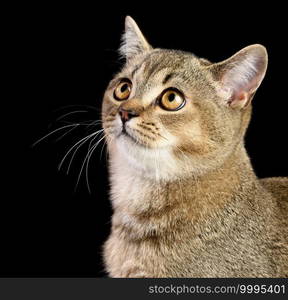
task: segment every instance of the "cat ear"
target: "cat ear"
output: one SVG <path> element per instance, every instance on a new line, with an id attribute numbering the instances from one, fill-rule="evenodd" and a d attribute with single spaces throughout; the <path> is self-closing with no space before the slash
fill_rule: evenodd
<path id="1" fill-rule="evenodd" d="M 267 67 L 268 59 L 266 48 L 262 45 L 257 44 L 246 47 L 225 61 L 212 65 L 209 67 L 219 83 L 219 92 L 222 97 L 224 97 L 229 105 L 234 108 L 243 108 L 248 106 L 252 99 L 254 94 L 264 78 Z"/>
<path id="2" fill-rule="evenodd" d="M 134 20 L 129 16 L 127 16 L 125 20 L 125 31 L 122 37 L 122 42 L 119 50 L 120 54 L 128 60 L 133 57 L 137 55 L 148 51 L 152 49 L 153 48 L 149 45 L 144 36 L 141 32 L 138 26 Z"/>

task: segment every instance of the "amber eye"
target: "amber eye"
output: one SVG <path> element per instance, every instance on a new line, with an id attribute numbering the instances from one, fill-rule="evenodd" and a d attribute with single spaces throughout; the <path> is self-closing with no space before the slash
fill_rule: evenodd
<path id="1" fill-rule="evenodd" d="M 114 98 L 119 101 L 128 99 L 130 95 L 132 87 L 132 83 L 128 80 L 122 80 L 117 86 L 115 90 L 114 91 Z"/>
<path id="2" fill-rule="evenodd" d="M 160 101 L 160 105 L 163 109 L 167 110 L 174 111 L 181 109 L 185 104 L 185 100 L 183 96 L 178 90 L 172 88 L 165 91 L 164 92 L 161 97 Z"/>

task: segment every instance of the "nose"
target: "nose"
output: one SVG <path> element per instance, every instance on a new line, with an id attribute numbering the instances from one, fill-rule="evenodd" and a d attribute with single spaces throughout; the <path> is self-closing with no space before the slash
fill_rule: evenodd
<path id="1" fill-rule="evenodd" d="M 119 110 L 119 114 L 123 124 L 131 119 L 131 118 L 139 116 L 140 115 L 136 112 L 132 110 L 127 110 L 123 108 L 120 108 Z"/>

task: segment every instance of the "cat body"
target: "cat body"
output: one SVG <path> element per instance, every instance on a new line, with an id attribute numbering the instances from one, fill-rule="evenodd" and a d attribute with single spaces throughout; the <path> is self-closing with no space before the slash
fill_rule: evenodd
<path id="1" fill-rule="evenodd" d="M 274 178 L 259 180 L 254 173 L 244 146 L 244 135 L 251 116 L 251 101 L 265 74 L 267 63 L 267 56 L 264 46 L 256 45 L 245 48 L 228 60 L 215 64 L 185 52 L 152 48 L 147 42 L 134 21 L 127 16 L 125 33 L 121 51 L 127 60 L 125 67 L 110 83 L 104 96 L 102 115 L 103 126 L 108 143 L 111 198 L 114 211 L 111 234 L 104 246 L 104 260 L 107 272 L 112 277 L 288 277 L 288 178 Z"/>

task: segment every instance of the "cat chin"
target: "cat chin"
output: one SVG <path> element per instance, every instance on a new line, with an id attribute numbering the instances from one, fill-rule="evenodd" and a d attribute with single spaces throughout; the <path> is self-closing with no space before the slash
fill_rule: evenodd
<path id="1" fill-rule="evenodd" d="M 133 147 L 138 147 L 147 149 L 151 148 L 147 146 L 142 144 L 138 141 L 131 135 L 126 131 L 125 132 L 121 132 L 121 134 L 117 137 L 119 138 L 126 139 L 128 143 L 132 142 L 133 143 Z"/>
<path id="2" fill-rule="evenodd" d="M 121 163 L 121 169 L 127 169 L 127 173 L 131 169 L 136 175 L 137 171 L 140 174 L 151 178 L 152 177 L 156 179 L 162 179 L 166 177 L 172 170 L 176 168 L 175 160 L 172 156 L 172 152 L 169 147 L 163 148 L 149 148 L 144 145 L 135 142 L 131 137 L 124 135 L 120 135 L 115 141 L 115 146 L 110 149 L 111 158 L 120 166 Z"/>
<path id="3" fill-rule="evenodd" d="M 149 148 L 135 143 L 130 137 L 124 135 L 120 135 L 114 141 L 113 145 L 110 145 L 110 149 L 109 149 L 111 161 L 113 165 L 113 170 L 119 172 L 118 176 L 130 174 L 134 176 L 138 175 L 154 181 L 172 181 L 179 178 L 188 177 L 192 174 L 198 175 L 202 172 L 198 167 L 190 165 L 183 161 L 179 161 L 173 154 L 173 146 L 169 146 L 161 148 Z"/>

